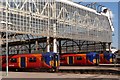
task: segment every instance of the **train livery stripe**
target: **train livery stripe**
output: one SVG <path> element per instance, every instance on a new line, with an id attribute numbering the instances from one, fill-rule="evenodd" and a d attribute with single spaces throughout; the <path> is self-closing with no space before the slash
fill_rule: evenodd
<path id="1" fill-rule="evenodd" d="M 96 64 L 96 59 L 93 59 L 93 63 Z"/>
<path id="2" fill-rule="evenodd" d="M 56 61 L 56 68 L 58 65 L 58 61 Z"/>
<path id="3" fill-rule="evenodd" d="M 39 54 L 31 54 L 37 58 L 41 61 L 41 57 L 40 59 L 41 55 Z"/>
<path id="4" fill-rule="evenodd" d="M 51 62 L 51 66 L 54 66 L 54 60 L 49 61 Z"/>
<path id="5" fill-rule="evenodd" d="M 111 59 L 110 57 L 110 63 L 114 62 L 113 61 L 112 57 Z"/>
<path id="6" fill-rule="evenodd" d="M 20 58 L 19 56 L 18 61 L 19 68 L 21 68 L 20 62 L 21 64 Z"/>
<path id="7" fill-rule="evenodd" d="M 53 66 L 54 63 L 52 59 L 51 61 L 49 61 L 50 66 Z"/>
<path id="8" fill-rule="evenodd" d="M 69 64 L 69 57 L 67 57 L 67 64 Z"/>
<path id="9" fill-rule="evenodd" d="M 60 67 L 60 61 L 59 59 L 58 64 Z"/>
<path id="10" fill-rule="evenodd" d="M 73 65 L 74 63 L 74 55 L 73 57 Z"/>
<path id="11" fill-rule="evenodd" d="M 25 57 L 26 61 L 26 66 L 25 66 L 27 69 L 27 57 Z"/>

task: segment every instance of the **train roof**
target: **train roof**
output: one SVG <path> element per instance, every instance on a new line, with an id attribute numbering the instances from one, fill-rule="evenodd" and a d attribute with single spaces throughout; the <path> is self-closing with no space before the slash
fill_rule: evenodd
<path id="1" fill-rule="evenodd" d="M 48 52 L 46 53 L 42 53 L 42 54 L 47 56 L 48 55 L 58 54 L 53 52 Z"/>
<path id="2" fill-rule="evenodd" d="M 60 54 L 63 56 L 75 56 L 82 55 L 82 56 L 87 54 L 79 54 L 71 53 L 67 53 L 65 54 Z"/>
<path id="3" fill-rule="evenodd" d="M 90 52 L 87 54 L 97 54 L 97 52 Z"/>
<path id="4" fill-rule="evenodd" d="M 111 27 L 111 30 L 114 31 L 114 29 L 111 19 L 111 11 L 109 10 L 107 9 L 109 8 L 103 7 L 108 10 L 107 13 L 102 13 L 104 12 L 99 13 L 95 10 L 91 8 L 89 8 L 85 6 L 78 4 L 68 0 L 56 0 L 57 2 L 61 2 L 67 4 L 68 4 L 75 7 L 88 11 L 92 12 L 98 15 L 102 15 L 108 17 L 108 20 Z"/>

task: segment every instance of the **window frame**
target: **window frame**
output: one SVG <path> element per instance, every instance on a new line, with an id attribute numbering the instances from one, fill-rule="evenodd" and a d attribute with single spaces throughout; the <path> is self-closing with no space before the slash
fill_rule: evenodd
<path id="1" fill-rule="evenodd" d="M 61 57 L 60 60 L 64 60 L 65 60 L 65 57 Z M 64 58 L 64 59 L 63 59 L 63 58 Z"/>
<path id="2" fill-rule="evenodd" d="M 76 60 L 82 60 L 83 59 L 82 56 L 76 56 Z"/>
<path id="3" fill-rule="evenodd" d="M 37 61 L 36 57 L 30 57 L 29 60 L 30 63 L 35 62 Z"/>
<path id="4" fill-rule="evenodd" d="M 10 61 L 10 63 L 17 63 L 17 58 L 11 58 Z"/>

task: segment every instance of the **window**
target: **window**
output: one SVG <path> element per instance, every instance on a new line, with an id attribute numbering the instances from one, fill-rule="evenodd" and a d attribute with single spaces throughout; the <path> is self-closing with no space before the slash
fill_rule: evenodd
<path id="1" fill-rule="evenodd" d="M 17 59 L 15 58 L 11 58 L 10 61 L 12 63 L 16 63 L 17 61 Z"/>
<path id="2" fill-rule="evenodd" d="M 63 57 L 59 60 L 65 60 L 65 57 Z"/>
<path id="3" fill-rule="evenodd" d="M 80 56 L 76 58 L 78 59 L 76 60 L 82 60 L 82 57 Z"/>
<path id="4" fill-rule="evenodd" d="M 52 57 L 54 56 L 49 56 L 51 57 L 51 60 L 55 59 Z"/>
<path id="5" fill-rule="evenodd" d="M 29 58 L 29 62 L 36 62 L 36 57 L 31 57 L 33 58 Z"/>

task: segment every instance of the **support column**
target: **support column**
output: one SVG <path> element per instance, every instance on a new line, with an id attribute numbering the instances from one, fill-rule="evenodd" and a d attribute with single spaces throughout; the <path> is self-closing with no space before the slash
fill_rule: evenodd
<path id="1" fill-rule="evenodd" d="M 79 49 L 79 53 L 81 50 L 81 44 L 80 43 L 81 43 L 79 39 L 79 46 L 78 45 Z"/>
<path id="2" fill-rule="evenodd" d="M 8 45 L 8 57 L 9 55 L 9 43 Z"/>
<path id="3" fill-rule="evenodd" d="M 0 55 L 2 52 L 2 39 L 0 34 Z"/>
<path id="4" fill-rule="evenodd" d="M 89 48 L 88 40 L 87 42 L 87 53 L 88 51 L 88 46 Z"/>
<path id="5" fill-rule="evenodd" d="M 2 43 L 1 34 L 0 37 L 0 54 L 2 54 Z M 0 70 L 2 71 L 2 66 L 3 65 L 0 65 Z M 1 64 L 2 64 L 2 60 L 0 60 L 0 64 Z M 2 74 L 2 72 L 1 73 L 0 71 L 0 77 Z"/>
<path id="6" fill-rule="evenodd" d="M 61 40 L 59 40 L 59 54 L 61 54 Z"/>
<path id="7" fill-rule="evenodd" d="M 19 44 L 17 47 L 17 54 L 19 54 Z"/>
<path id="8" fill-rule="evenodd" d="M 29 40 L 29 53 L 31 53 L 31 44 Z"/>
<path id="9" fill-rule="evenodd" d="M 57 53 L 57 40 L 58 39 L 54 38 L 53 43 L 53 52 Z"/>
<path id="10" fill-rule="evenodd" d="M 38 41 L 35 42 L 36 47 L 36 51 L 38 51 Z"/>
<path id="11" fill-rule="evenodd" d="M 47 52 L 50 52 L 50 37 L 47 37 Z"/>
<path id="12" fill-rule="evenodd" d="M 106 43 L 103 43 L 103 52 L 106 52 Z"/>
<path id="13" fill-rule="evenodd" d="M 111 43 L 108 43 L 108 47 L 110 53 L 111 51 Z"/>
<path id="14" fill-rule="evenodd" d="M 54 22 L 53 27 L 54 32 L 53 30 L 54 33 L 53 44 L 53 52 L 57 53 L 57 45 L 56 32 L 56 24 Z"/>

